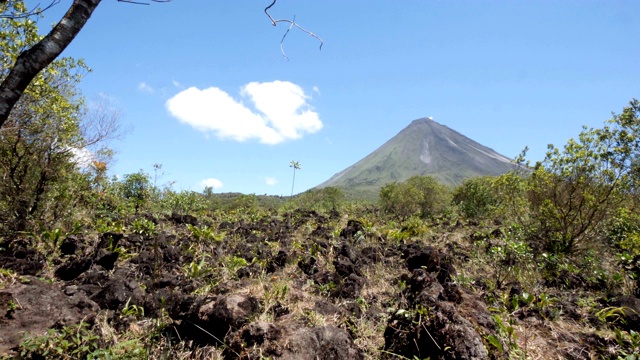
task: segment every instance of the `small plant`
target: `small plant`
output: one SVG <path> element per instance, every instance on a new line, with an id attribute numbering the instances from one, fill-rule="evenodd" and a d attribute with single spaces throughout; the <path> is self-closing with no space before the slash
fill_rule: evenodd
<path id="1" fill-rule="evenodd" d="M 110 232 L 117 233 L 121 233 L 125 232 L 125 227 L 122 221 L 114 221 L 110 219 L 105 218 L 101 218 L 96 220 L 95 229 L 97 232 L 102 233 Z"/>
<path id="2" fill-rule="evenodd" d="M 130 304 L 130 302 L 131 298 L 129 297 L 124 307 L 121 312 L 121 315 L 125 317 L 130 316 L 131 316 L 137 319 L 138 318 L 144 317 L 144 308 L 141 306 L 133 304 Z"/>
<path id="3" fill-rule="evenodd" d="M 186 226 L 191 233 L 191 237 L 198 241 L 213 241 L 220 242 L 222 239 L 218 236 L 216 236 L 214 229 L 206 225 L 200 227 L 193 225 L 187 224 Z"/>
<path id="4" fill-rule="evenodd" d="M 76 325 L 66 326 L 59 330 L 49 329 L 46 335 L 27 338 L 20 345 L 20 355 L 24 358 L 36 358 L 40 357 L 49 358 L 70 359 L 87 358 L 92 357 L 92 354 L 100 348 L 99 343 L 99 336 L 92 331 L 87 323 L 81 323 Z"/>
<path id="5" fill-rule="evenodd" d="M 603 322 L 614 323 L 620 321 L 622 321 L 625 315 L 625 311 L 633 311 L 632 309 L 625 307 L 605 307 L 594 314 L 598 319 Z"/>
<path id="6" fill-rule="evenodd" d="M 237 271 L 241 268 L 250 264 L 243 258 L 235 256 L 226 256 L 222 261 L 222 265 L 226 270 L 228 275 L 233 278 L 237 277 Z"/>
<path id="7" fill-rule="evenodd" d="M 185 266 L 185 272 L 189 278 L 197 278 L 203 276 L 210 271 L 207 269 L 206 256 L 202 256 L 201 260 L 197 263 L 195 260 L 191 262 Z"/>
<path id="8" fill-rule="evenodd" d="M 283 302 L 285 299 L 289 291 L 289 288 L 287 284 L 283 282 L 278 282 L 280 283 L 273 284 L 271 288 L 265 291 L 264 296 L 264 302 L 266 308 L 277 303 L 278 302 Z"/>
<path id="9" fill-rule="evenodd" d="M 506 340 L 508 344 L 511 351 L 518 351 L 519 349 L 516 336 L 514 327 L 511 319 L 505 324 L 499 315 L 497 314 L 492 316 L 494 321 L 497 326 L 499 336 Z"/>
<path id="10" fill-rule="evenodd" d="M 1 268 L 0 269 L 0 289 L 2 289 L 8 284 L 12 284 L 16 282 L 18 277 L 18 275 L 12 270 Z"/>
<path id="11" fill-rule="evenodd" d="M 63 239 L 63 234 L 62 229 L 58 228 L 52 229 L 54 230 L 49 230 L 43 229 L 41 233 L 40 238 L 45 245 L 46 245 L 49 250 L 54 250 L 58 248 L 62 239 Z"/>
<path id="12" fill-rule="evenodd" d="M 326 284 L 318 284 L 318 289 L 319 293 L 325 296 L 329 296 L 333 290 L 334 291 L 336 288 L 336 284 L 332 281 L 331 281 Z"/>
<path id="13" fill-rule="evenodd" d="M 623 331 L 616 328 L 614 329 L 616 341 L 620 347 L 618 359 L 627 360 L 635 360 L 639 359 L 638 354 L 640 354 L 640 333 L 632 330 L 628 332 Z"/>
<path id="14" fill-rule="evenodd" d="M 153 237 L 156 233 L 156 224 L 149 220 L 144 218 L 138 218 L 133 221 L 131 229 L 132 232 L 143 236 L 144 237 Z"/>

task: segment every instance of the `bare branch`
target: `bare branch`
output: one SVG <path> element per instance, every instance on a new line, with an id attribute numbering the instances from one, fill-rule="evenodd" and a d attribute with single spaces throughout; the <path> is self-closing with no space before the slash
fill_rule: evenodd
<path id="1" fill-rule="evenodd" d="M 48 10 L 54 6 L 60 3 L 60 0 L 51 0 L 51 4 L 50 2 L 46 7 L 40 8 L 40 4 L 38 4 L 31 10 L 27 11 L 23 13 L 17 13 L 13 12 L 8 14 L 0 14 L 0 18 L 7 18 L 12 19 L 27 18 L 33 16 L 39 15 Z M 0 4 L 3 4 L 7 3 L 7 0 L 0 0 Z"/>
<path id="2" fill-rule="evenodd" d="M 119 2 L 123 2 L 132 4 L 143 5 L 150 5 L 150 3 L 149 2 L 145 2 L 129 0 L 116 0 Z M 152 2 L 161 3 L 165 3 L 173 1 L 171 0 L 149 0 Z"/>
<path id="3" fill-rule="evenodd" d="M 323 40 L 318 36 L 312 32 L 304 28 L 298 24 L 295 20 L 295 15 L 292 20 L 286 19 L 275 19 L 269 12 L 270 8 L 274 6 L 277 0 L 273 0 L 271 4 L 266 7 L 264 11 L 270 20 L 273 26 L 277 26 L 277 24 L 282 22 L 291 24 L 283 36 L 280 45 L 282 54 L 285 59 L 289 60 L 284 49 L 283 44 L 286 37 L 291 29 L 295 26 L 300 30 L 315 38 L 320 42 L 319 48 L 321 51 L 323 44 Z"/>

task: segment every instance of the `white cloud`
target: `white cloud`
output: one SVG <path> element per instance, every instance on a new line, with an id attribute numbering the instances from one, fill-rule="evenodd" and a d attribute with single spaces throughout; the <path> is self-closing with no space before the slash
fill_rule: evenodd
<path id="1" fill-rule="evenodd" d="M 272 177 L 266 177 L 265 179 L 265 183 L 270 186 L 273 186 L 277 184 L 278 180 L 276 178 Z"/>
<path id="2" fill-rule="evenodd" d="M 180 92 L 166 102 L 166 106 L 172 116 L 202 132 L 212 132 L 219 138 L 240 141 L 256 139 L 265 144 L 275 144 L 291 139 L 299 139 L 306 133 L 314 133 L 324 127 L 317 112 L 313 111 L 307 102 L 309 98 L 298 85 L 285 81 L 274 81 L 264 83 L 252 82 L 242 87 L 240 92 L 241 100 L 237 100 L 219 88 L 213 87 L 202 90 L 192 87 Z M 244 104 L 241 99 L 247 99 L 253 104 L 253 109 Z"/>
<path id="3" fill-rule="evenodd" d="M 208 178 L 204 180 L 200 183 L 205 187 L 210 187 L 214 189 L 218 189 L 223 187 L 223 183 L 219 180 L 215 178 Z"/>
<path id="4" fill-rule="evenodd" d="M 138 90 L 144 92 L 150 93 L 154 93 L 155 91 L 155 89 L 151 86 L 145 82 L 142 82 L 138 84 Z"/>
<path id="5" fill-rule="evenodd" d="M 93 162 L 97 160 L 95 154 L 87 148 L 69 148 L 69 149 L 73 156 L 73 162 L 81 168 L 88 168 Z"/>

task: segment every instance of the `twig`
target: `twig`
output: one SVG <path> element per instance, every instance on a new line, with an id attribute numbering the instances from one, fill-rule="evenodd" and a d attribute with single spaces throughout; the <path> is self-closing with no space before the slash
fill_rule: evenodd
<path id="1" fill-rule="evenodd" d="M 211 333 L 198 325 L 188 320 L 185 320 L 202 331 L 209 335 L 219 342 L 225 347 L 232 351 L 233 353 L 239 357 L 240 357 L 240 354 L 230 347 L 223 341 L 222 341 L 215 336 Z"/>
<path id="2" fill-rule="evenodd" d="M 49 9 L 58 4 L 62 0 L 51 0 L 51 3 L 43 8 L 41 8 L 39 3 L 34 6 L 33 10 L 30 10 L 23 13 L 0 14 L 0 18 L 12 19 L 27 18 L 32 16 L 39 15 Z M 8 1 L 0 1 L 0 4 L 6 3 Z"/>
<path id="3" fill-rule="evenodd" d="M 123 2 L 140 5 L 150 5 L 150 3 L 148 2 L 143 2 L 131 0 L 116 0 L 119 2 Z M 163 3 L 170 2 L 173 0 L 149 0 L 152 2 Z"/>
<path id="4" fill-rule="evenodd" d="M 291 29 L 295 26 L 300 30 L 317 39 L 320 43 L 319 50 L 321 50 L 324 42 L 321 38 L 312 32 L 304 28 L 295 22 L 295 15 L 292 20 L 286 19 L 274 19 L 270 13 L 269 14 L 269 9 L 274 6 L 277 0 L 273 0 L 271 4 L 267 6 L 264 10 L 265 13 L 271 21 L 272 25 L 276 27 L 279 22 L 289 23 L 290 25 L 282 37 L 280 45 L 282 54 L 285 59 L 289 60 L 284 49 L 283 44 L 286 37 Z"/>
<path id="5" fill-rule="evenodd" d="M 435 345 L 437 346 L 440 351 L 442 351 L 442 349 L 438 344 L 434 338 L 432 336 L 429 331 L 423 323 L 422 326 Z"/>

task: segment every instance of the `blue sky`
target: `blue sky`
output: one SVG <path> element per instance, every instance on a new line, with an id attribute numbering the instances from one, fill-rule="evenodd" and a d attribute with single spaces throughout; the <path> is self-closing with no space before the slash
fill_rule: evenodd
<path id="1" fill-rule="evenodd" d="M 276 18 L 292 18 L 325 41 L 320 52 L 318 40 L 292 28 L 283 45 L 289 60 L 282 56 L 279 44 L 288 24 L 272 26 L 262 10 L 270 1 L 177 0 L 143 6 L 104 0 L 65 55 L 84 58 L 92 70 L 81 86 L 87 99 L 105 97 L 122 112 L 121 122 L 133 128 L 126 137 L 112 145 L 118 152 L 109 172 L 121 175 L 143 169 L 152 174 L 155 162 L 163 165 L 161 183 L 175 182 L 174 188 L 201 191 L 205 180 L 220 192 L 290 195 L 292 172 L 289 161 L 299 161 L 303 169 L 296 174 L 295 193 L 310 189 L 372 152 L 417 118 L 432 116 L 435 120 L 507 156 L 514 157 L 527 145 L 531 161 L 541 159 L 549 142 L 560 146 L 580 132 L 582 125 L 598 127 L 640 93 L 640 1 L 618 1 L 379 1 L 279 0 L 270 12 Z M 45 29 L 71 1 L 64 0 L 40 22 Z"/>

